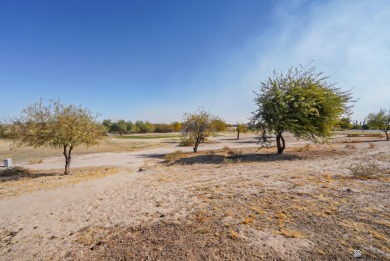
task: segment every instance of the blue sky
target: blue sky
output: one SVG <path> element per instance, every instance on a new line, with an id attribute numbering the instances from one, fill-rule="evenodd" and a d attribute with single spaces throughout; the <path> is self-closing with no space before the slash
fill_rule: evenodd
<path id="1" fill-rule="evenodd" d="M 102 118 L 167 122 L 181 120 L 184 112 L 196 110 L 200 106 L 232 123 L 245 122 L 255 108 L 253 91 L 257 91 L 261 81 L 272 75 L 273 70 L 287 70 L 290 66 L 309 65 L 312 60 L 319 70 L 330 76 L 330 81 L 337 82 L 339 87 L 353 90 L 354 98 L 361 98 L 355 104 L 353 118 L 361 120 L 370 112 L 378 111 L 381 107 L 390 108 L 390 2 L 385 0 L 363 1 L 273 1 L 248 0 L 242 1 L 215 0 L 179 1 L 97 1 L 14 1 L 0 0 L 0 122 L 19 114 L 23 107 L 41 99 L 60 99 L 65 103 L 80 104 L 100 113 Z"/>

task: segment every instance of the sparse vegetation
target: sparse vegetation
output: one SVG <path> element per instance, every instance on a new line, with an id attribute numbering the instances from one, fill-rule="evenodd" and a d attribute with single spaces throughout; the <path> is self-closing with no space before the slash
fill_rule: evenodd
<path id="1" fill-rule="evenodd" d="M 179 150 L 175 151 L 176 152 L 166 154 L 164 158 L 165 158 L 166 161 L 170 162 L 174 162 L 186 156 L 186 155 L 183 151 Z"/>
<path id="2" fill-rule="evenodd" d="M 33 158 L 28 160 L 29 164 L 39 164 L 43 162 L 43 159 L 37 158 Z"/>
<path id="3" fill-rule="evenodd" d="M 356 163 L 350 166 L 349 169 L 352 173 L 353 177 L 360 179 L 376 178 L 381 177 L 382 171 L 381 169 L 376 163 L 372 162 L 359 162 L 361 163 Z"/>
<path id="4" fill-rule="evenodd" d="M 348 144 L 350 143 L 346 144 L 345 148 L 346 147 L 348 149 L 353 149 L 353 150 L 357 148 L 355 144 Z"/>

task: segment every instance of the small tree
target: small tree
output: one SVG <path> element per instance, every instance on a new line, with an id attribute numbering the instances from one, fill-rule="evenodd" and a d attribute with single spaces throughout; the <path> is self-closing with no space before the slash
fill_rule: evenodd
<path id="1" fill-rule="evenodd" d="M 217 132 L 222 132 L 226 130 L 226 125 L 225 121 L 221 120 L 223 119 L 215 118 L 216 119 L 212 120 L 211 124 L 213 129 Z"/>
<path id="2" fill-rule="evenodd" d="M 249 130 L 248 129 L 247 125 L 243 124 L 237 124 L 236 130 L 237 132 L 237 141 L 240 137 L 240 133 L 243 132 L 241 133 L 245 133 Z"/>
<path id="3" fill-rule="evenodd" d="M 116 123 L 116 129 L 121 136 L 127 131 L 127 125 L 125 121 L 123 120 L 118 120 Z"/>
<path id="4" fill-rule="evenodd" d="M 254 100 L 258 108 L 252 115 L 252 126 L 261 126 L 265 124 L 267 130 L 276 134 L 277 153 L 282 154 L 285 148 L 284 132 L 288 131 L 298 138 L 302 138 L 316 142 L 323 140 L 330 136 L 334 127 L 339 121 L 339 119 L 349 111 L 348 103 L 352 99 L 349 91 L 344 91 L 327 82 L 328 77 L 323 76 L 322 72 L 317 73 L 315 67 L 313 67 L 307 70 L 301 67 L 289 69 L 286 75 L 276 73 L 266 81 L 261 83 L 260 92 L 255 93 L 257 97 Z"/>
<path id="5" fill-rule="evenodd" d="M 113 125 L 112 121 L 108 119 L 104 119 L 102 123 L 102 124 L 105 128 L 107 133 L 108 132 L 112 132 Z"/>
<path id="6" fill-rule="evenodd" d="M 172 124 L 175 132 L 180 132 L 181 128 L 182 127 L 180 122 L 177 121 L 173 123 Z"/>
<path id="7" fill-rule="evenodd" d="M 371 129 L 378 129 L 386 133 L 386 139 L 389 140 L 389 137 L 388 132 L 390 129 L 390 110 L 382 109 L 377 113 L 370 113 L 367 117 L 367 124 L 370 128 Z"/>
<path id="8" fill-rule="evenodd" d="M 47 105 L 43 104 L 42 101 L 26 107 L 22 112 L 20 117 L 13 120 L 13 124 L 10 127 L 10 133 L 8 137 L 12 139 L 17 146 L 28 145 L 26 146 L 39 147 L 44 146 L 58 148 L 63 148 L 63 154 L 65 158 L 65 174 L 70 174 L 71 154 L 73 149 L 80 145 L 92 146 L 98 144 L 104 136 L 105 127 L 97 122 L 97 116 L 88 110 L 79 106 L 61 104 L 59 101 L 52 101 Z"/>
<path id="9" fill-rule="evenodd" d="M 198 112 L 194 113 L 185 113 L 184 116 L 182 139 L 189 139 L 194 142 L 194 146 L 193 150 L 196 154 L 199 145 L 213 130 L 211 125 L 212 119 L 211 114 L 204 110 L 205 109 L 200 108 Z"/>
<path id="10" fill-rule="evenodd" d="M 344 130 L 347 129 L 351 129 L 352 127 L 351 121 L 348 117 L 344 117 L 340 119 L 337 125 L 338 125 L 338 127 Z"/>

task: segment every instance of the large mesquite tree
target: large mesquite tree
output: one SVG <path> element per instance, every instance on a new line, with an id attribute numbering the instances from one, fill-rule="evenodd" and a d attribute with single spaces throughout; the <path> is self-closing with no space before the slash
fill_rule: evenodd
<path id="1" fill-rule="evenodd" d="M 264 132 L 264 126 L 268 132 L 274 133 L 276 137 L 277 153 L 282 154 L 286 146 L 283 134 L 287 131 L 291 133 L 296 137 L 306 139 L 315 142 L 324 140 L 330 136 L 333 129 L 343 115 L 347 114 L 350 107 L 348 104 L 353 100 L 350 91 L 343 91 L 334 85 L 328 82 L 328 77 L 324 76 L 322 72 L 317 72 L 314 66 L 305 70 L 303 67 L 290 68 L 286 74 L 274 72 L 273 77 L 269 77 L 266 81 L 261 83 L 260 92 L 255 92 L 256 96 L 254 100 L 258 108 L 252 115 L 252 126 L 260 128 L 259 130 Z"/>
<path id="2" fill-rule="evenodd" d="M 105 127 L 97 122 L 97 116 L 88 110 L 79 106 L 69 105 L 65 105 L 57 101 L 52 101 L 47 105 L 43 104 L 42 99 L 41 101 L 26 107 L 22 112 L 19 118 L 14 119 L 10 129 L 9 138 L 13 139 L 16 145 L 25 145 L 35 147 L 48 146 L 46 147 L 62 148 L 65 159 L 65 174 L 70 174 L 71 154 L 73 149 L 80 145 L 84 145 L 89 146 L 98 144 L 103 138 L 105 131 Z"/>

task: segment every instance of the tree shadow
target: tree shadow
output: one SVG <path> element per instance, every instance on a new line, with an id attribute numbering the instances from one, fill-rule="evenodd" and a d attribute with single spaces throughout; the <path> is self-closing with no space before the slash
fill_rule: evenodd
<path id="1" fill-rule="evenodd" d="M 57 177 L 68 176 L 62 172 L 58 171 L 47 171 L 49 172 L 41 171 L 37 171 L 31 170 L 27 168 L 17 166 L 15 167 L 9 167 L 11 168 L 1 167 L 0 170 L 0 182 L 11 181 L 22 179 L 22 178 L 33 179 L 45 177 Z M 72 174 L 67 174 L 70 175 Z"/>
<path id="2" fill-rule="evenodd" d="M 200 155 L 192 157 L 184 158 L 178 160 L 174 162 L 177 164 L 181 164 L 185 165 L 192 164 L 211 164 L 234 163 L 238 163 L 263 162 L 286 161 L 299 160 L 303 158 L 303 157 L 293 154 L 289 154 L 256 154 L 234 155 L 230 156 L 216 155 Z"/>
<path id="3" fill-rule="evenodd" d="M 153 154 L 138 154 L 137 157 L 142 158 L 160 159 L 164 159 L 164 158 L 166 154 L 164 153 L 155 153 Z"/>

